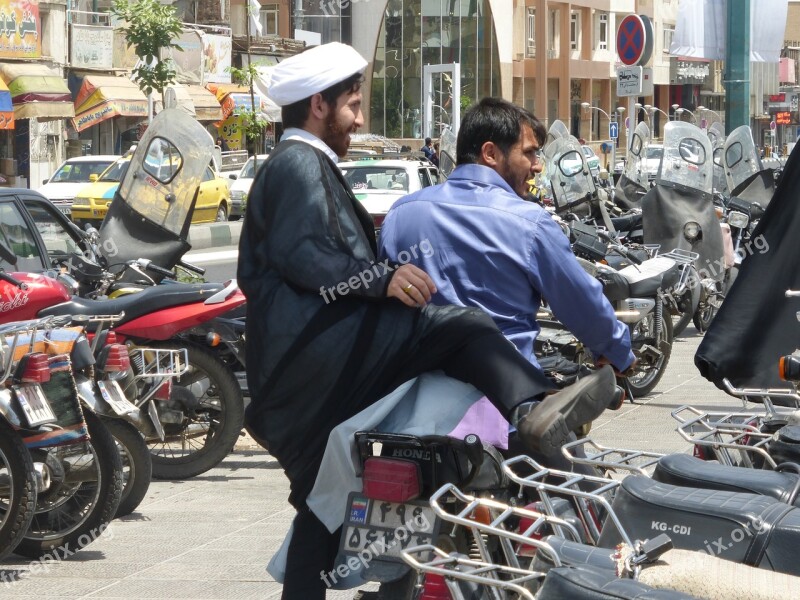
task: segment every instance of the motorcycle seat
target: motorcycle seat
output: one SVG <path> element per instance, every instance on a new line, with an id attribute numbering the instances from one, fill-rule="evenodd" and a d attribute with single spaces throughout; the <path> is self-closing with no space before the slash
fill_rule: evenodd
<path id="1" fill-rule="evenodd" d="M 615 573 L 586 566 L 574 567 L 565 566 L 549 570 L 537 597 L 538 600 L 560 600 L 568 598 L 572 600 L 692 600 L 694 596 L 671 590 L 660 590 L 632 579 L 621 579 L 616 577 Z"/>
<path id="2" fill-rule="evenodd" d="M 616 231 L 628 232 L 642 227 L 642 214 L 639 212 L 629 214 L 617 217 L 611 217 L 610 220 Z"/>
<path id="3" fill-rule="evenodd" d="M 646 261 L 638 266 L 634 265 L 624 268 L 620 272 L 629 282 L 631 297 L 653 297 L 659 289 L 666 291 L 677 284 L 680 278 L 680 270 L 678 264 L 670 258 L 664 257 L 657 257 Z"/>
<path id="4" fill-rule="evenodd" d="M 655 480 L 677 486 L 692 487 L 758 494 L 771 497 L 786 503 L 798 482 L 798 474 L 752 469 L 723 465 L 713 462 L 704 461 L 685 454 L 671 454 L 660 459 L 653 474 Z M 800 499 L 794 498 L 793 506 L 800 506 Z"/>
<path id="5" fill-rule="evenodd" d="M 124 312 L 124 317 L 120 323 L 124 323 L 157 310 L 203 301 L 224 288 L 224 283 L 204 283 L 202 284 L 158 285 L 143 289 L 142 291 L 107 300 L 94 300 L 75 296 L 66 302 L 45 308 L 39 312 L 37 316 L 62 315 L 114 315 Z"/>
<path id="6" fill-rule="evenodd" d="M 726 560 L 794 575 L 800 574 L 800 564 L 796 559 L 796 550 L 800 545 L 800 510 L 767 496 L 737 492 L 679 487 L 656 481 L 644 476 L 626 477 L 617 489 L 612 506 L 623 527 L 631 539 L 649 539 L 661 533 L 669 534 L 675 548 L 707 552 Z M 599 545 L 610 548 L 619 543 L 621 537 L 615 527 L 607 521 L 602 532 Z"/>

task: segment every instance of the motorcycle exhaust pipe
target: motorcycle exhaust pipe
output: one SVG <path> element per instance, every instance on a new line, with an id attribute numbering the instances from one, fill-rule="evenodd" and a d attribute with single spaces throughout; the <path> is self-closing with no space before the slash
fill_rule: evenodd
<path id="1" fill-rule="evenodd" d="M 43 492 L 49 489 L 51 482 L 49 470 L 44 463 L 36 462 L 34 465 L 34 472 L 37 488 L 37 492 Z M 0 497 L 7 498 L 12 494 L 12 487 L 10 475 L 7 473 L 0 473 Z"/>

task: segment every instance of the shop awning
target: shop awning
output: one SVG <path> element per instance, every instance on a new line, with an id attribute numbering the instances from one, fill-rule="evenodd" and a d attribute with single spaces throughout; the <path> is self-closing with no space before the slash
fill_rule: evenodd
<path id="1" fill-rule="evenodd" d="M 0 63 L 0 77 L 7 85 L 12 101 L 15 119 L 23 119 L 34 118 L 41 119 L 70 118 L 74 116 L 74 111 L 71 94 L 59 70 L 48 67 L 42 64 L 30 63 L 11 64 L 7 63 Z"/>
<path id="2" fill-rule="evenodd" d="M 0 82 L 0 130 L 9 129 L 14 129 L 14 117 L 13 106 L 11 96 L 7 86 L 1 79 Z"/>
<path id="3" fill-rule="evenodd" d="M 253 105 L 249 88 L 242 86 L 227 84 L 208 83 L 207 88 L 214 93 L 222 109 L 222 120 L 226 119 L 232 115 L 236 109 L 252 110 Z M 277 120 L 272 118 L 269 112 L 269 107 L 270 101 L 254 87 L 253 99 L 255 99 L 256 109 L 264 114 L 272 121 Z"/>
<path id="4" fill-rule="evenodd" d="M 75 113 L 73 124 L 76 130 L 80 132 L 103 121 L 119 116 L 146 118 L 148 109 L 147 99 L 137 85 L 125 77 L 103 76 L 93 76 L 85 76 L 74 103 Z"/>
<path id="5" fill-rule="evenodd" d="M 218 121 L 222 119 L 222 109 L 214 94 L 202 86 L 187 84 L 171 84 L 165 91 L 165 95 L 174 97 L 175 105 L 200 121 Z M 161 99 L 157 97 L 154 109 L 156 113 L 160 112 L 162 105 Z"/>

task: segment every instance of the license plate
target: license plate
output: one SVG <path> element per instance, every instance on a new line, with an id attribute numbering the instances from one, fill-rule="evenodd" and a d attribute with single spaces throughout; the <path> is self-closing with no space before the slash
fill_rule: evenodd
<path id="1" fill-rule="evenodd" d="M 64 215 L 69 216 L 71 215 L 71 207 L 63 206 L 59 206 L 57 207 Z"/>
<path id="2" fill-rule="evenodd" d="M 427 501 L 417 500 L 404 503 L 395 503 L 369 499 L 358 493 L 351 493 L 348 499 L 348 506 L 345 521 L 343 525 L 341 547 L 345 554 L 360 554 L 369 553 L 371 558 L 401 561 L 400 553 L 407 548 L 424 544 L 433 544 L 437 535 L 438 525 L 434 512 Z"/>
<path id="3" fill-rule="evenodd" d="M 126 398 L 118 383 L 112 380 L 106 381 L 98 381 L 97 384 L 103 398 L 112 408 L 118 415 L 124 415 L 137 410 L 137 407 Z"/>
<path id="4" fill-rule="evenodd" d="M 13 386 L 13 390 L 29 426 L 34 427 L 47 423 L 55 422 L 57 419 L 48 402 L 40 385 L 36 384 L 26 384 L 24 385 Z"/>

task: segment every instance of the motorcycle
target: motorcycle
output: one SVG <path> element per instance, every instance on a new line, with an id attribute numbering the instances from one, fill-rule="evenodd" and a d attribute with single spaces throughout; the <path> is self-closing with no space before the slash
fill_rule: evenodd
<path id="1" fill-rule="evenodd" d="M 700 331 L 706 330 L 722 300 L 722 283 L 728 266 L 722 233 L 713 202 L 711 191 L 713 176 L 713 165 L 710 141 L 700 129 L 689 123 L 674 121 L 666 125 L 664 131 L 664 152 L 654 188 L 650 189 L 642 200 L 645 243 L 695 254 L 694 270 L 685 289 L 672 291 L 675 303 L 682 315 L 673 328 L 677 336 L 693 318 Z"/>
<path id="2" fill-rule="evenodd" d="M 647 191 L 650 184 L 647 173 L 643 171 L 643 163 L 650 140 L 650 131 L 648 125 L 642 122 L 637 124 L 633 134 L 630 146 L 628 159 L 623 172 L 617 182 L 615 194 L 615 202 L 622 207 L 628 209 L 640 207 L 642 197 Z"/>
<path id="3" fill-rule="evenodd" d="M 727 184 L 730 194 L 750 203 L 758 203 L 762 209 L 766 209 L 775 191 L 774 169 L 764 168 L 752 137 L 752 132 L 749 126 L 741 126 L 732 131 L 725 140 L 722 158 L 726 176 Z"/>

